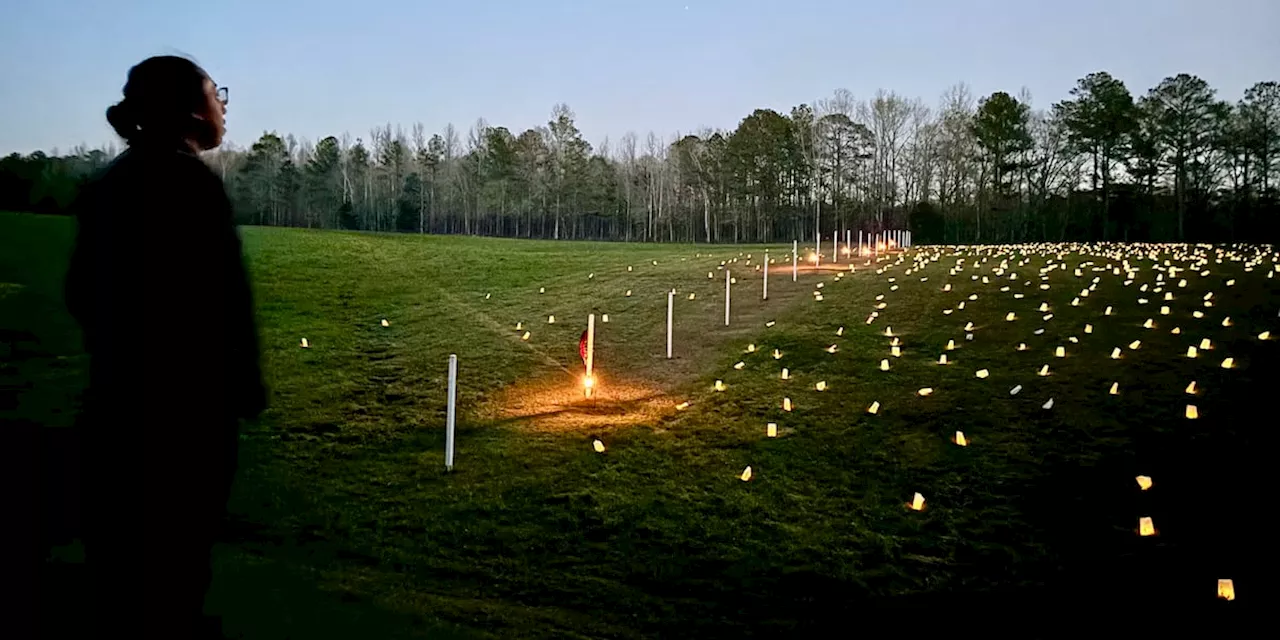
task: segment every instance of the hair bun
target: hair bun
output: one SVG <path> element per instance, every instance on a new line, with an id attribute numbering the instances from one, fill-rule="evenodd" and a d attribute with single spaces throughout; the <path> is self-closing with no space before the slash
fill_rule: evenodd
<path id="1" fill-rule="evenodd" d="M 128 141 L 137 134 L 139 127 L 135 113 L 126 100 L 109 107 L 106 112 L 106 118 L 108 122 L 120 137 Z"/>

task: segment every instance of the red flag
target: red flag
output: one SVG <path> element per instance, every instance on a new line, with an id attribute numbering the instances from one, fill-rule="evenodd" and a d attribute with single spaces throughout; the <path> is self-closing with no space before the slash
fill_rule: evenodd
<path id="1" fill-rule="evenodd" d="M 587 358 L 588 333 L 585 329 L 580 338 L 579 347 L 580 355 L 585 365 Z"/>

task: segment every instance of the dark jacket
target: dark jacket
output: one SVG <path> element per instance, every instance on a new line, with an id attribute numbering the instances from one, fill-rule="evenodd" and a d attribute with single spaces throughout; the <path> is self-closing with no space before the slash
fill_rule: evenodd
<path id="1" fill-rule="evenodd" d="M 161 421 L 192 414 L 221 421 L 255 417 L 266 407 L 252 299 L 230 203 L 219 177 L 192 152 L 169 146 L 139 145 L 125 152 L 103 173 L 85 187 L 74 207 L 79 229 L 66 284 L 67 305 L 81 325 L 91 365 L 86 407 L 91 414 Z"/>

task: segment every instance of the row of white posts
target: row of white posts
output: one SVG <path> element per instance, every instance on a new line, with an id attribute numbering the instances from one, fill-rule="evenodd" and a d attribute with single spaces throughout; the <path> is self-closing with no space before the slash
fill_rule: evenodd
<path id="1" fill-rule="evenodd" d="M 911 231 L 907 230 L 887 230 L 877 233 L 870 233 L 864 234 L 860 229 L 857 233 L 856 250 L 853 240 L 853 230 L 846 230 L 843 235 L 846 261 L 851 262 L 860 256 L 867 255 L 877 256 L 895 248 L 904 248 L 912 246 Z M 831 262 L 835 263 L 840 261 L 840 233 L 836 232 L 831 235 L 832 249 Z M 819 256 L 823 242 L 820 233 L 816 238 L 814 258 L 815 267 L 819 264 Z M 793 242 L 793 257 L 796 251 L 796 243 Z M 795 268 L 793 259 L 793 282 Z"/>
<path id="2" fill-rule="evenodd" d="M 853 249 L 852 230 L 845 230 L 845 247 L 849 263 L 863 254 L 865 245 L 867 254 L 877 255 L 882 251 L 895 247 L 905 248 L 911 246 L 911 232 L 906 230 L 893 230 L 875 234 L 867 234 L 864 241 L 863 231 L 858 231 L 857 250 Z M 452 471 L 454 464 L 458 355 L 450 354 L 448 365 L 448 391 L 446 421 L 445 466 L 447 471 Z M 593 377 L 595 314 L 588 314 L 586 373 L 584 380 L 584 392 L 587 399 L 592 396 L 594 381 Z M 671 359 L 673 355 L 673 317 L 675 289 L 667 291 L 666 359 Z M 732 280 L 730 270 L 726 264 L 725 274 L 724 325 L 730 326 L 731 292 Z M 762 300 L 768 300 L 769 256 L 767 249 L 764 255 Z M 792 281 L 796 281 L 798 277 L 798 241 L 793 241 L 792 256 Z M 832 233 L 832 262 L 838 262 L 840 254 L 839 242 L 840 233 Z M 814 262 L 817 266 L 822 240 L 820 234 L 817 238 Z"/>

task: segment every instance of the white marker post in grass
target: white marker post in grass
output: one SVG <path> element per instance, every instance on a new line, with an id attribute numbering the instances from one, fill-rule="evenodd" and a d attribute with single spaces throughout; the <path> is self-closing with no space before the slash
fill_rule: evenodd
<path id="1" fill-rule="evenodd" d="M 448 390 L 446 424 L 445 463 L 446 471 L 452 471 L 454 461 L 455 439 L 456 399 L 457 373 L 457 355 L 452 353 L 449 357 L 448 372 Z"/>
<path id="2" fill-rule="evenodd" d="M 792 253 L 793 263 L 793 282 L 797 281 L 798 265 L 798 241 L 793 239 L 793 249 Z"/>
<path id="3" fill-rule="evenodd" d="M 586 398 L 590 399 L 592 395 L 594 385 L 593 372 L 595 320 L 595 314 L 589 314 L 587 334 L 586 357 L 585 365 L 586 371 L 586 376 L 584 380 L 584 393 Z"/>
<path id="4" fill-rule="evenodd" d="M 729 326 L 730 322 L 730 273 L 728 268 L 726 268 L 725 273 L 725 313 L 724 322 L 725 326 Z"/>
<path id="5" fill-rule="evenodd" d="M 839 236 L 838 231 L 833 233 L 833 253 L 831 261 L 833 265 L 834 264 L 838 263 L 839 248 L 838 250 Z"/>
<path id="6" fill-rule="evenodd" d="M 820 232 L 816 234 L 814 258 L 815 270 L 820 264 L 821 238 L 820 238 Z"/>
<path id="7" fill-rule="evenodd" d="M 859 229 L 858 234 L 858 251 L 857 255 L 861 257 L 863 245 L 863 231 Z"/>
<path id="8" fill-rule="evenodd" d="M 667 359 L 672 359 L 672 338 L 673 316 L 673 312 L 674 290 L 669 290 L 667 294 L 667 322 L 666 345 L 666 355 Z"/>
<path id="9" fill-rule="evenodd" d="M 763 269 L 763 291 L 762 300 L 767 300 L 768 294 L 769 259 L 768 250 L 765 250 L 764 264 Z"/>

